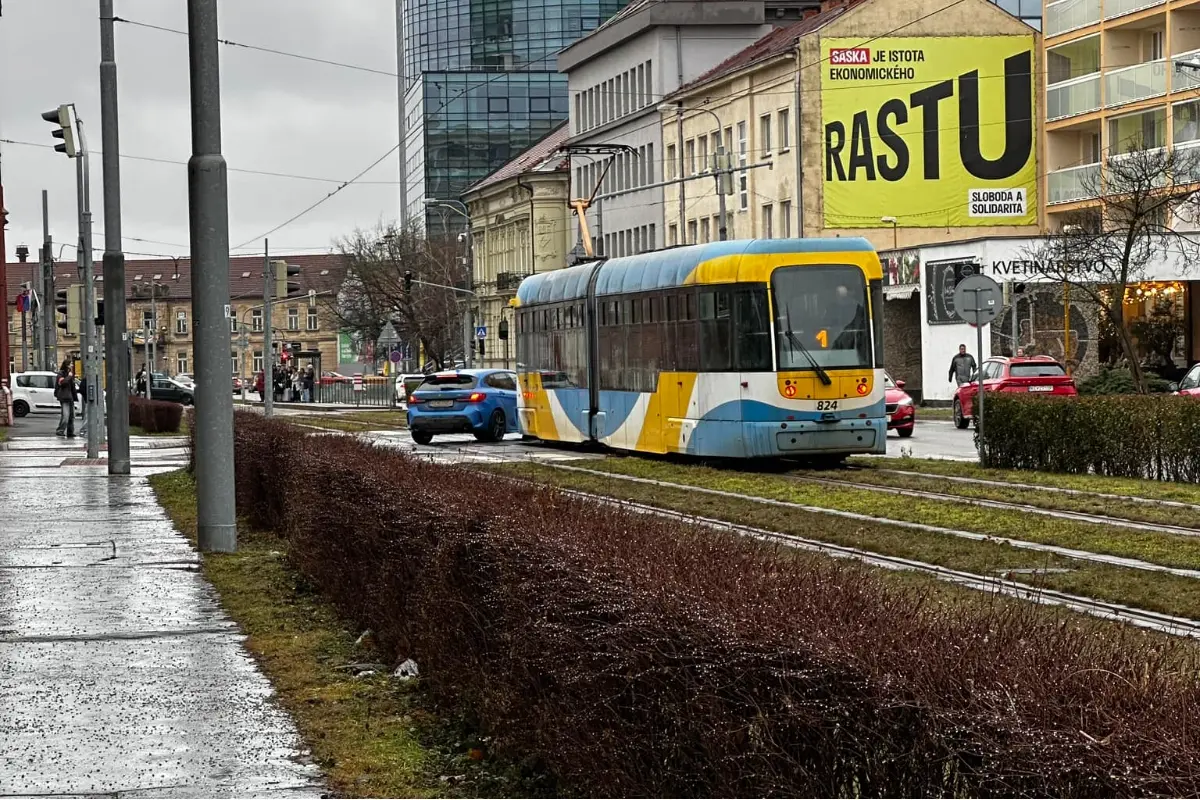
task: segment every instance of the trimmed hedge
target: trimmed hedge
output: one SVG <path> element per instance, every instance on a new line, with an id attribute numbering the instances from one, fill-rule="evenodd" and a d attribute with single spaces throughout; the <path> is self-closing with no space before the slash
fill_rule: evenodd
<path id="1" fill-rule="evenodd" d="M 164 401 L 148 400 L 144 397 L 133 396 L 129 397 L 129 424 L 140 428 L 147 433 L 175 433 L 179 431 L 182 420 L 183 407 L 176 403 Z"/>
<path id="2" fill-rule="evenodd" d="M 414 657 L 434 694 L 472 712 L 500 751 L 541 762 L 576 793 L 607 796 L 1119 796 L 1200 794 L 1200 683 L 1191 679 L 1199 665 L 1189 644 L 1028 604 L 917 589 L 860 566 L 636 513 L 460 467 L 436 465 L 349 437 L 302 433 L 286 423 L 239 411 L 236 422 L 237 510 L 250 524 L 285 537 L 292 564 L 348 617 L 373 630 L 393 658 Z"/>
<path id="3" fill-rule="evenodd" d="M 982 463 L 989 467 L 1186 482 L 1200 482 L 1200 402 L 1195 398 L 1153 395 L 1054 397 L 1039 397 L 1013 393 L 988 393 Z"/>

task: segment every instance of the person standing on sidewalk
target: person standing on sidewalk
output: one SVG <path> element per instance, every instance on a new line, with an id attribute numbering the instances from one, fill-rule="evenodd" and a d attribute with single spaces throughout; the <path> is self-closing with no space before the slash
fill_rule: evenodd
<path id="1" fill-rule="evenodd" d="M 64 360 L 58 373 L 55 390 L 55 397 L 60 403 L 60 421 L 56 432 L 56 436 L 64 436 L 69 439 L 75 438 L 74 425 L 74 404 L 78 396 L 75 385 L 73 368 L 69 360 Z"/>

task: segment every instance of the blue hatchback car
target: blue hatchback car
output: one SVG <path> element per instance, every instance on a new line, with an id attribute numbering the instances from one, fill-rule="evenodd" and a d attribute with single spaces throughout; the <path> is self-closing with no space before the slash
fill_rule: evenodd
<path id="1" fill-rule="evenodd" d="M 430 374 L 408 397 L 408 425 L 412 439 L 418 444 L 429 444 L 435 434 L 471 432 L 479 441 L 499 441 L 508 433 L 518 431 L 517 403 L 518 387 L 516 373 L 506 370 L 484 369 L 465 369 Z"/>

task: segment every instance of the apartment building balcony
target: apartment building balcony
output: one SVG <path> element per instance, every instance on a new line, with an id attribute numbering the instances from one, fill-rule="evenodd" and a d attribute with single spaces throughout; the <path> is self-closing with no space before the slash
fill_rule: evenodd
<path id="1" fill-rule="evenodd" d="M 1129 14 L 1157 6 L 1165 5 L 1166 0 L 1104 0 L 1104 20 L 1111 20 Z"/>
<path id="2" fill-rule="evenodd" d="M 1098 184 L 1101 167 L 1100 163 L 1090 163 L 1048 172 L 1047 177 L 1047 205 L 1067 203 L 1087 199 L 1093 196 L 1095 188 Z"/>
<path id="3" fill-rule="evenodd" d="M 1052 121 L 1101 109 L 1101 74 L 1097 72 L 1092 74 L 1053 84 L 1047 86 L 1047 120 Z"/>
<path id="4" fill-rule="evenodd" d="M 1179 54 L 1172 57 L 1173 66 L 1172 85 L 1172 91 L 1184 91 L 1200 87 L 1200 69 L 1189 66 L 1180 65 L 1194 65 L 1200 68 L 1200 50 L 1193 50 L 1188 52 Z"/>
<path id="5" fill-rule="evenodd" d="M 1167 88 L 1168 61 L 1164 58 L 1109 71 L 1104 74 L 1105 106 L 1111 108 L 1166 94 Z"/>
<path id="6" fill-rule="evenodd" d="M 1098 23 L 1101 19 L 1101 0 L 1058 0 L 1045 6 L 1043 26 L 1045 36 L 1050 37 Z"/>

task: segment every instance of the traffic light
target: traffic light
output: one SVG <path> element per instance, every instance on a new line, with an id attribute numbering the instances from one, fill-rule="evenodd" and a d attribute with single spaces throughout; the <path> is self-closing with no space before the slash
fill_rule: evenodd
<path id="1" fill-rule="evenodd" d="M 95 300 L 95 312 L 94 319 L 95 325 L 99 328 L 105 326 L 105 311 L 104 300 L 98 291 Z"/>
<path id="2" fill-rule="evenodd" d="M 51 133 L 54 138 L 62 140 L 60 144 L 55 145 L 55 150 L 66 155 L 71 158 L 75 158 L 78 154 L 75 136 L 75 112 L 72 104 L 60 105 L 57 109 L 45 112 L 41 115 L 44 120 L 59 127 Z"/>
<path id="3" fill-rule="evenodd" d="M 498 339 L 502 341 L 508 340 L 509 336 L 509 324 L 507 320 L 501 320 L 499 324 L 498 335 Z"/>
<path id="4" fill-rule="evenodd" d="M 64 319 L 57 322 L 57 326 L 66 333 L 72 335 L 79 335 L 81 331 L 83 286 L 79 284 L 73 284 L 63 289 L 57 290 L 56 294 L 55 309 L 57 313 L 63 315 Z"/>
<path id="5" fill-rule="evenodd" d="M 404 276 L 404 290 L 406 293 L 411 292 L 413 281 L 413 276 L 411 271 L 405 271 Z"/>
<path id="6" fill-rule="evenodd" d="M 274 295 L 276 299 L 283 299 L 300 292 L 300 285 L 298 280 L 294 281 L 290 279 L 300 274 L 299 266 L 289 264 L 283 260 L 273 261 L 274 275 Z"/>

